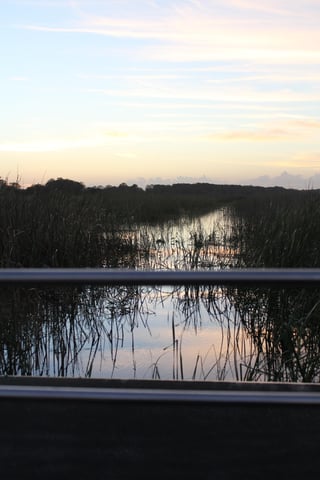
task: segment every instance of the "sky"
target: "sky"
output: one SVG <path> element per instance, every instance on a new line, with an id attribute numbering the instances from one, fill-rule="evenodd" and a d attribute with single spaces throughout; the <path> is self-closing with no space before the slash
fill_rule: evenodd
<path id="1" fill-rule="evenodd" d="M 0 112 L 0 177 L 26 185 L 45 182 L 51 178 L 61 177 L 81 181 L 87 185 L 116 185 L 123 182 L 143 184 L 190 179 L 196 181 L 207 179 L 214 182 L 239 183 L 264 175 L 279 176 L 283 172 L 308 177 L 320 172 L 320 0 L 22 0 L 0 0 L 1 107 Z"/>

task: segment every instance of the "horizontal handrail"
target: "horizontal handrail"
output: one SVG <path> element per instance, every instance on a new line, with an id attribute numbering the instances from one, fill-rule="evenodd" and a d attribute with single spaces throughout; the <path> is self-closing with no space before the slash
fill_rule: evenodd
<path id="1" fill-rule="evenodd" d="M 252 269 L 218 270 L 203 271 L 199 270 L 182 271 L 164 270 L 159 271 L 149 270 L 145 271 L 124 269 L 89 268 L 2 268 L 0 272 L 0 285 L 57 284 L 135 285 L 235 285 L 239 286 L 244 285 L 259 286 L 264 285 L 285 286 L 320 286 L 320 269 Z"/>
<path id="2" fill-rule="evenodd" d="M 124 388 L 87 388 L 72 387 L 24 386 L 0 385 L 0 399 L 8 398 L 17 399 L 27 399 L 42 400 L 46 399 L 65 400 L 104 401 L 115 402 L 162 402 L 207 403 L 240 404 L 269 404 L 314 405 L 320 405 L 320 397 L 319 392 L 309 391 L 266 391 L 239 391 L 224 390 L 222 385 L 220 390 L 206 390 L 186 389 L 180 390 L 172 388 L 171 389 L 141 388 L 132 389 Z"/>

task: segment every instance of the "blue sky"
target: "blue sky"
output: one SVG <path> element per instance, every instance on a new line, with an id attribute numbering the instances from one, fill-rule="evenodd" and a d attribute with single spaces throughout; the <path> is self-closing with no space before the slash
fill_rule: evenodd
<path id="1" fill-rule="evenodd" d="M 38 0 L 0 0 L 1 105 L 0 122 L 0 176 L 14 180 L 18 174 L 23 184 L 41 182 L 60 176 L 82 181 L 86 184 L 114 184 L 162 178 L 170 180 L 182 176 L 196 179 L 205 176 L 215 181 L 238 182 L 264 174 L 279 175 L 282 171 L 309 176 L 320 171 L 320 0 L 140 0 Z"/>

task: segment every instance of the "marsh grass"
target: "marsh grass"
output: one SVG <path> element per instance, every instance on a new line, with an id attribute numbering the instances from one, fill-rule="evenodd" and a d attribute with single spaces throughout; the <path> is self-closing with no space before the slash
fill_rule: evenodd
<path id="1" fill-rule="evenodd" d="M 139 249 L 143 251 L 142 243 L 138 246 L 133 231 L 139 229 L 142 223 L 147 224 L 158 223 L 179 218 L 182 214 L 191 216 L 211 211 L 221 204 L 221 192 L 218 196 L 205 191 L 199 196 L 185 186 L 186 190 L 172 187 L 159 188 L 155 186 L 144 191 L 136 186 L 129 187 L 123 184 L 118 187 L 94 188 L 86 188 L 78 182 L 63 179 L 51 180 L 45 185 L 35 185 L 23 191 L 17 183 L 9 184 L 0 178 L 0 267 L 98 267 L 102 266 L 113 267 L 123 266 L 136 267 Z M 226 202 L 235 195 L 231 192 L 224 194 Z"/>
<path id="2" fill-rule="evenodd" d="M 300 381 L 304 382 L 319 381 L 320 364 L 319 291 L 314 289 L 298 289 L 291 288 L 278 290 L 270 289 L 239 289 L 230 291 L 236 309 L 257 350 L 255 363 L 248 371 L 249 379 L 257 378 L 258 371 L 264 379 L 276 381 Z M 277 195 L 257 195 L 254 202 L 241 201 L 233 207 L 233 228 L 231 243 L 238 252 L 235 264 L 241 267 L 286 268 L 320 268 L 320 195 L 318 190 L 308 192 L 289 192 L 288 196 L 279 191 Z"/>
<path id="3" fill-rule="evenodd" d="M 259 196 L 252 202 L 243 201 L 233 207 L 233 225 L 232 242 L 234 246 L 241 253 L 239 257 L 239 266 L 250 267 L 299 268 L 314 268 L 320 266 L 320 195 L 319 191 L 293 193 L 284 196 L 280 195 L 274 197 L 269 195 Z"/>
<path id="4" fill-rule="evenodd" d="M 43 289 L 0 289 L 0 375 L 95 376 L 100 367 L 103 376 L 118 376 L 119 356 L 130 338 L 131 370 L 134 379 L 141 375 L 137 352 L 139 347 L 138 328 L 143 328 L 152 339 L 152 326 L 148 319 L 160 308 L 167 309 L 170 302 L 167 324 L 172 337 L 152 359 L 146 369 L 151 378 L 190 379 L 195 380 L 294 381 L 312 382 L 320 380 L 320 291 L 313 289 L 228 289 L 205 285 L 197 287 L 188 285 L 181 287 L 148 289 L 144 287 Z M 163 198 L 162 188 L 153 188 L 143 193 L 140 189 L 123 186 L 117 189 L 87 189 L 77 186 L 67 191 L 53 183 L 46 187 L 26 191 L 0 184 L 0 267 L 63 267 L 86 266 L 125 267 L 144 269 L 222 269 L 236 267 L 320 267 L 320 192 L 257 191 L 249 199 L 240 197 L 226 208 L 226 223 L 205 228 L 184 212 L 195 200 L 195 195 L 175 190 Z M 196 342 L 208 320 L 221 331 L 206 349 L 195 351 L 191 360 L 186 353 L 186 337 L 192 331 Z M 220 203 L 208 196 L 197 201 L 194 212 L 205 211 Z M 158 222 L 160 218 L 171 219 L 165 223 Z M 163 207 L 163 215 L 156 215 Z"/>

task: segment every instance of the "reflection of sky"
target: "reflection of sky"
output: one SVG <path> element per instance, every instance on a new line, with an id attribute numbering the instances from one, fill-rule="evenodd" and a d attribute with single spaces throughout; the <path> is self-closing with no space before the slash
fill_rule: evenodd
<path id="1" fill-rule="evenodd" d="M 175 295 L 166 297 L 163 302 L 156 302 L 152 294 L 145 298 L 145 309 L 153 313 L 143 320 L 138 320 L 132 333 L 130 329 L 130 318 L 125 325 L 123 331 L 124 335 L 118 345 L 114 370 L 112 363 L 111 346 L 106 341 L 105 348 L 97 356 L 92 373 L 92 377 L 137 378 L 152 378 L 153 373 L 157 370 L 161 379 L 172 379 L 176 378 L 193 379 L 214 379 L 235 378 L 234 359 L 235 330 L 231 321 L 229 332 L 227 328 L 227 322 L 225 314 L 217 315 L 207 313 L 204 302 L 193 300 L 189 306 L 183 310 L 180 297 L 180 310 L 177 306 L 177 299 Z M 226 307 L 225 300 L 217 295 L 217 305 L 223 312 Z M 83 366 L 84 366 L 86 353 L 81 352 Z M 113 347 L 115 353 L 117 340 L 115 335 Z M 173 334 L 175 338 L 176 351 L 173 347 Z M 232 315 L 232 309 L 230 305 L 228 313 Z"/>
<path id="2" fill-rule="evenodd" d="M 139 242 L 152 247 L 149 251 L 149 256 L 141 261 L 140 268 L 157 270 L 168 269 L 182 269 L 187 270 L 196 266 L 196 262 L 198 268 L 220 268 L 222 263 L 224 263 L 224 268 L 230 267 L 232 262 L 231 254 L 235 254 L 228 244 L 229 236 L 231 232 L 230 225 L 230 217 L 226 208 L 222 208 L 215 211 L 193 219 L 183 218 L 175 222 L 171 222 L 162 226 L 144 227 L 138 227 L 136 234 Z M 196 251 L 195 247 L 197 243 L 201 248 Z"/>
<path id="3" fill-rule="evenodd" d="M 121 297 L 114 290 L 112 294 L 112 304 L 117 312 L 118 328 L 114 327 L 111 335 L 112 346 L 106 333 L 101 340 L 100 348 L 96 356 L 92 373 L 92 377 L 137 378 L 150 378 L 157 371 L 161 379 L 183 378 L 188 379 L 212 379 L 237 378 L 235 370 L 238 361 L 234 346 L 236 342 L 233 324 L 234 313 L 232 307 L 219 288 L 215 288 L 213 301 L 208 298 L 208 289 L 203 289 L 200 297 L 196 298 L 192 289 L 164 286 L 153 289 L 143 287 L 136 292 L 136 303 L 129 294 L 127 301 L 125 289 Z M 214 232 L 224 231 L 228 219 L 222 209 L 194 220 L 172 223 L 169 228 L 154 226 L 144 230 L 149 239 L 165 238 L 167 242 L 156 249 L 153 268 L 169 268 L 179 256 L 187 255 L 194 250 L 190 234 L 201 231 L 205 239 Z M 110 295 L 104 303 L 103 313 L 105 317 L 101 318 L 110 334 Z M 84 375 L 90 349 L 84 347 L 79 358 L 84 371 L 80 371 L 80 375 Z M 173 233 L 180 245 L 172 254 L 171 241 Z M 121 306 L 129 307 L 127 314 L 121 313 Z M 173 345 L 173 334 L 175 338 L 175 349 Z"/>

